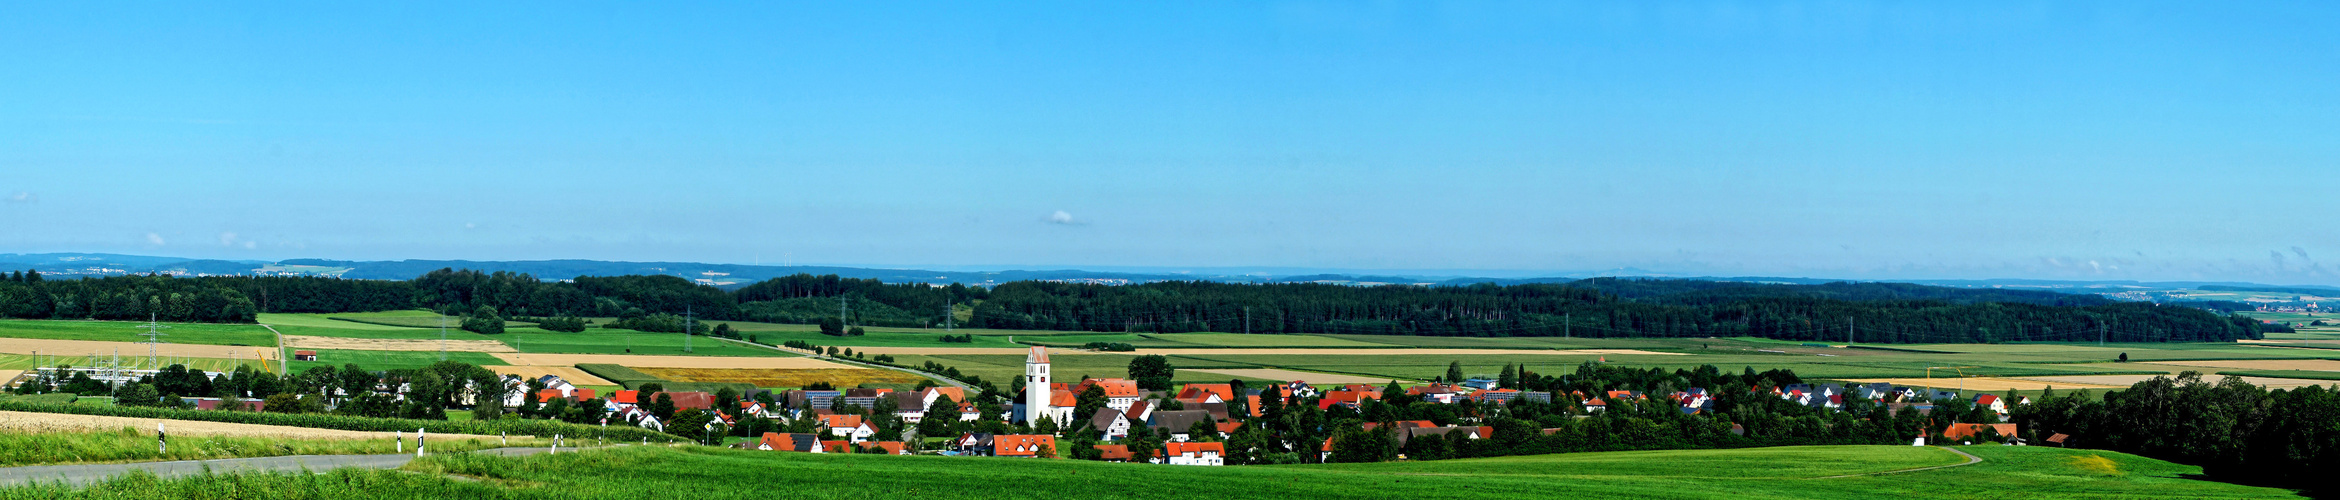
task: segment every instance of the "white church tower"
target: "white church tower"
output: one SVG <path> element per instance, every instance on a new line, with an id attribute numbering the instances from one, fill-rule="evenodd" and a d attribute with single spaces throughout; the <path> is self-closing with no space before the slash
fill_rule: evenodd
<path id="1" fill-rule="evenodd" d="M 1036 346 L 1031 348 L 1026 361 L 1025 387 L 1024 402 L 1026 423 L 1037 422 L 1038 418 L 1056 413 L 1050 406 L 1052 399 L 1052 393 L 1049 360 L 1045 347 Z"/>

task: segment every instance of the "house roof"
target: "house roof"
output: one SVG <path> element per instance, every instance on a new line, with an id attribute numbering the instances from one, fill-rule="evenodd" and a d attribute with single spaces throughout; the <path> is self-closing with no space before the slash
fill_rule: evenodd
<path id="1" fill-rule="evenodd" d="M 297 350 L 293 352 L 295 355 L 306 356 L 312 356 L 316 355 L 316 351 L 312 350 Z"/>
<path id="2" fill-rule="evenodd" d="M 820 450 L 818 437 L 811 434 L 793 433 L 767 433 L 762 435 L 760 444 L 770 447 L 776 451 L 814 452 Z"/>
<path id="3" fill-rule="evenodd" d="M 1102 444 L 1092 446 L 1101 452 L 1100 458 L 1104 460 L 1115 460 L 1126 461 L 1132 459 L 1133 455 L 1126 445 L 1107 445 Z"/>
<path id="4" fill-rule="evenodd" d="M 580 388 L 572 391 L 573 399 L 581 401 L 586 400 L 593 399 L 597 396 L 597 391 L 593 389 L 588 389 Z"/>
<path id="5" fill-rule="evenodd" d="M 1051 449 L 1055 447 L 1054 435 L 999 435 L 992 438 L 993 456 L 1039 456 L 1039 450 L 1044 448 Z"/>
<path id="6" fill-rule="evenodd" d="M 1029 351 L 1026 362 L 1027 364 L 1036 363 L 1049 363 L 1048 353 L 1045 347 L 1033 346 Z"/>
<path id="7" fill-rule="evenodd" d="M 1979 406 L 1987 406 L 1998 401 L 1998 396 L 1990 394 L 1983 394 L 1976 397 L 1974 403 Z"/>
<path id="8" fill-rule="evenodd" d="M 922 397 L 931 397 L 931 395 L 939 393 L 940 395 L 949 397 L 952 402 L 964 402 L 966 399 L 963 389 L 958 387 L 943 387 L 939 386 L 929 388 L 922 393 Z"/>
<path id="9" fill-rule="evenodd" d="M 1228 401 L 1234 398 L 1235 394 L 1230 384 L 1221 383 L 1219 384 L 1187 384 L 1177 397 L 1181 399 L 1202 398 L 1204 394 L 1213 394 L 1218 396 L 1221 401 Z"/>
<path id="10" fill-rule="evenodd" d="M 1050 395 L 1050 406 L 1071 407 L 1078 406 L 1078 396 L 1074 393 L 1070 391 L 1052 391 Z"/>
<path id="11" fill-rule="evenodd" d="M 2018 424 L 2007 423 L 1997 424 L 1962 424 L 1950 424 L 1940 435 L 1945 439 L 1961 439 L 1971 437 L 1981 433 L 1986 427 L 1995 430 L 2000 436 L 2014 436 L 2018 434 Z"/>
<path id="12" fill-rule="evenodd" d="M 837 428 L 848 427 L 857 427 L 863 424 L 863 419 L 861 415 L 844 414 L 846 415 L 819 415 L 820 422 L 823 427 Z"/>
<path id="13" fill-rule="evenodd" d="M 637 398 L 639 391 L 635 390 L 622 390 L 613 392 L 610 401 L 621 404 L 638 405 Z"/>
<path id="14" fill-rule="evenodd" d="M 845 440 L 833 440 L 831 441 L 820 441 L 821 448 L 828 453 L 849 453 L 853 443 Z"/>
<path id="15" fill-rule="evenodd" d="M 860 444 L 861 447 L 868 448 L 877 448 L 885 450 L 887 454 L 898 455 L 908 454 L 904 451 L 906 447 L 904 442 L 896 441 L 878 441 L 874 442 L 865 442 Z"/>
<path id="16" fill-rule="evenodd" d="M 662 394 L 668 395 L 677 409 L 694 409 L 707 410 L 713 407 L 713 395 L 705 392 L 667 392 Z"/>
<path id="17" fill-rule="evenodd" d="M 1133 420 L 1142 420 L 1146 417 L 1150 416 L 1150 411 L 1153 407 L 1153 402 L 1148 400 L 1142 400 L 1133 404 L 1125 413 L 1127 417 Z"/>
<path id="18" fill-rule="evenodd" d="M 1182 443 L 1165 443 L 1165 449 L 1166 455 L 1202 454 L 1207 453 L 1224 454 L 1224 443 L 1214 442 L 1184 442 Z"/>
<path id="19" fill-rule="evenodd" d="M 1178 411 L 1156 411 L 1150 416 L 1148 424 L 1150 428 L 1167 428 L 1173 433 L 1184 433 L 1197 422 L 1213 422 L 1211 413 L 1203 410 L 1180 410 Z"/>
<path id="20" fill-rule="evenodd" d="M 1103 431 L 1109 429 L 1112 424 L 1118 420 L 1126 420 L 1127 417 L 1121 412 L 1110 408 L 1099 408 L 1091 419 L 1091 426 L 1093 430 Z"/>
<path id="21" fill-rule="evenodd" d="M 1139 397 L 1142 393 L 1133 380 L 1114 378 L 1092 379 L 1082 381 L 1073 392 L 1078 393 L 1085 392 L 1088 386 L 1099 386 L 1108 398 L 1130 398 Z"/>
<path id="22" fill-rule="evenodd" d="M 1229 421 L 1216 424 L 1218 431 L 1223 434 L 1231 434 L 1243 427 L 1245 423 Z"/>

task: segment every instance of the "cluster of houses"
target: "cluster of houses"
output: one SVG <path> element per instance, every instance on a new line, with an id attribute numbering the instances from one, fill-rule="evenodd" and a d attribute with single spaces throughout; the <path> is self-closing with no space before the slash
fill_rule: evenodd
<path id="1" fill-rule="evenodd" d="M 1366 400 L 1381 400 L 1384 387 L 1362 384 L 1320 387 L 1297 381 L 1239 390 L 1228 384 L 1188 384 L 1173 393 L 1143 391 L 1133 380 L 1110 378 L 1065 383 L 1052 380 L 1047 350 L 1035 347 L 1026 358 L 1025 392 L 1011 408 L 1010 421 L 1035 425 L 1043 418 L 1065 429 L 1079 428 L 1083 419 L 1103 442 L 1096 447 L 1106 461 L 1129 461 L 1134 456 L 1125 444 L 1113 444 L 1137 432 L 1169 436 L 1163 454 L 1149 459 L 1156 464 L 1222 466 L 1225 445 L 1191 433 L 1207 430 L 1224 439 L 1245 425 L 1228 413 L 1233 406 L 1258 417 L 1263 396 L 1288 401 L 1314 397 L 1320 410 L 1342 405 L 1357 410 Z M 912 425 L 932 417 L 976 422 L 981 414 L 960 387 L 937 387 L 908 391 L 878 388 L 782 391 L 771 395 L 774 408 L 758 402 L 757 394 L 746 394 L 735 409 L 715 409 L 713 396 L 702 392 L 667 392 L 676 407 L 710 411 L 720 424 L 733 424 L 738 415 L 754 415 L 777 420 L 814 418 L 825 433 L 766 433 L 751 447 L 764 450 L 816 453 L 868 453 L 911 454 L 915 446 L 881 437 L 865 415 L 836 413 L 834 407 L 878 408 L 880 399 L 893 398 L 894 416 Z M 1599 393 L 1522 391 L 1498 386 L 1493 380 L 1473 379 L 1457 384 L 1433 384 L 1406 388 L 1406 393 L 1423 401 L 1450 404 L 1467 401 L 1496 405 L 1519 399 L 1551 403 L 1557 397 L 1572 398 L 1590 414 L 1627 401 L 1652 401 L 1652 395 L 1622 390 Z M 1840 409 L 1850 397 L 1888 404 L 1895 411 L 1931 412 L 1933 400 L 1959 398 L 1955 392 L 1928 391 L 1882 383 L 1847 386 L 1835 384 L 1793 384 L 1771 389 L 1779 398 L 1818 409 Z M 944 454 L 965 456 L 1056 457 L 1056 435 L 968 433 L 951 440 Z M 1483 426 L 1441 426 L 1429 421 L 1394 422 L 1399 446 L 1418 437 L 1435 435 L 1447 439 L 1482 439 L 1492 437 L 1494 428 Z M 617 391 L 605 399 L 612 421 L 664 431 L 663 423 L 645 409 L 637 391 Z M 1654 396 L 1674 404 L 1686 415 L 1713 411 L 1716 396 L 1701 387 Z M 544 376 L 539 400 L 562 399 L 579 402 L 596 397 L 594 390 L 577 388 L 555 376 Z M 1986 426 L 2001 435 L 2014 436 L 2013 424 L 1961 424 L 1941 432 L 1940 439 L 1972 439 Z M 1094 388 L 1106 395 L 1105 406 L 1088 415 L 1075 415 L 1080 395 Z M 2029 400 L 2007 401 L 1996 395 L 1975 395 L 1973 403 L 2005 416 L 2010 405 L 2028 404 Z M 954 414 L 929 415 L 936 402 L 946 398 L 956 404 Z M 1329 455 L 1334 443 L 1326 442 L 1322 451 Z M 1230 405 L 1240 397 L 1246 405 Z M 1368 431 L 1381 424 L 1367 423 Z"/>

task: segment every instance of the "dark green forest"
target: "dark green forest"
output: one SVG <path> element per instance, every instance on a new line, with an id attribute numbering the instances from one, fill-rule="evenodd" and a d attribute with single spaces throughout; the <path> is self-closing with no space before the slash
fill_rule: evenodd
<path id="1" fill-rule="evenodd" d="M 672 276 L 583 277 L 550 282 L 525 274 L 443 269 L 406 281 L 292 277 L 203 277 L 135 276 L 48 281 L 36 273 L 10 273 L 0 283 L 0 317 L 23 318 L 161 320 L 191 322 L 252 322 L 257 313 L 335 313 L 427 308 L 461 314 L 487 307 L 513 317 L 612 317 L 624 320 L 685 313 L 700 319 L 810 324 L 842 315 L 850 326 L 938 327 L 956 306 L 963 326 L 983 328 L 1146 333 L 1221 332 L 1445 336 L 1706 337 L 1742 336 L 1836 342 L 1909 343 L 2107 340 L 2117 342 L 2224 341 L 2261 338 L 2260 323 L 2199 308 L 2114 301 L 2100 296 L 1885 283 L 1793 285 L 1683 280 L 1597 278 L 1561 284 L 1360 287 L 1310 283 L 1242 284 L 1190 281 L 1117 286 L 1036 281 L 1011 282 L 990 288 L 800 275 L 772 279 L 728 291 Z"/>

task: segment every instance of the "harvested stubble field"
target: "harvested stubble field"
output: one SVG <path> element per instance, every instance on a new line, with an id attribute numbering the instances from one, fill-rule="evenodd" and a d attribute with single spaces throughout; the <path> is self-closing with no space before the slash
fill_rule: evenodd
<path id="1" fill-rule="evenodd" d="M 573 366 L 581 364 L 612 364 L 630 367 L 765 369 L 841 369 L 849 366 L 806 357 L 735 357 L 580 354 L 504 353 L 492 354 L 510 365 L 527 366 Z"/>
<path id="2" fill-rule="evenodd" d="M 166 425 L 166 431 L 175 436 L 210 436 L 312 439 L 392 439 L 395 433 L 354 431 L 248 424 L 86 415 L 0 411 L 0 432 L 17 433 L 41 433 L 107 431 L 131 428 L 151 433 L 159 423 Z M 443 436 L 448 439 L 497 439 L 493 436 L 452 435 Z"/>
<path id="3" fill-rule="evenodd" d="M 306 349 L 361 350 L 380 351 L 435 351 L 444 346 L 447 351 L 492 353 L 501 352 L 520 352 L 510 346 L 500 342 L 483 340 L 391 339 L 305 336 L 286 334 L 283 338 L 287 347 Z"/>
<path id="4" fill-rule="evenodd" d="M 574 367 L 542 366 L 517 366 L 500 365 L 481 367 L 499 374 L 519 376 L 525 379 L 533 379 L 548 375 L 558 376 L 574 385 L 583 386 L 614 386 L 618 383 L 603 379 L 585 371 Z"/>
<path id="5" fill-rule="evenodd" d="M 802 387 L 819 382 L 825 382 L 837 387 L 853 387 L 868 383 L 894 384 L 915 383 L 926 378 L 917 375 L 889 370 L 851 368 L 831 369 L 729 369 L 636 367 L 637 371 L 669 381 L 715 383 L 743 383 L 765 388 Z"/>

